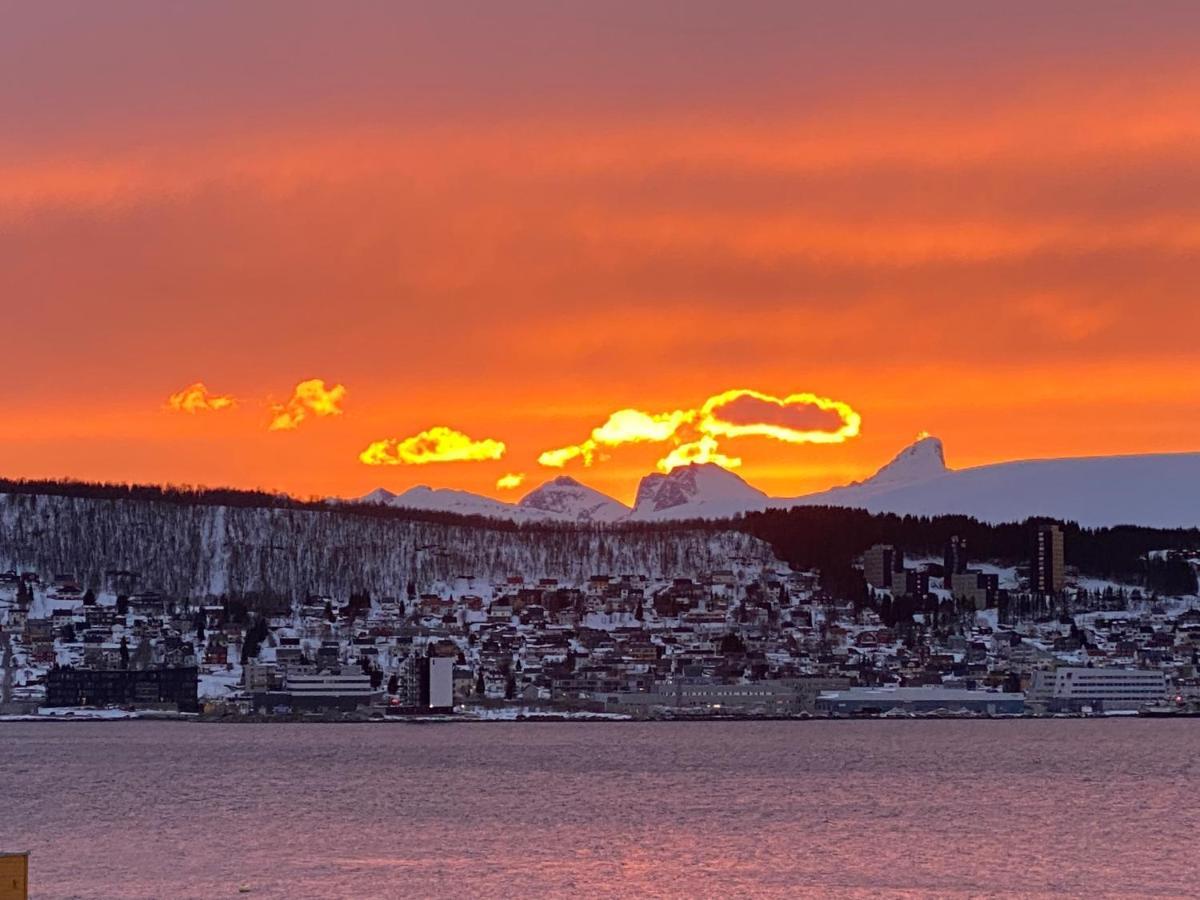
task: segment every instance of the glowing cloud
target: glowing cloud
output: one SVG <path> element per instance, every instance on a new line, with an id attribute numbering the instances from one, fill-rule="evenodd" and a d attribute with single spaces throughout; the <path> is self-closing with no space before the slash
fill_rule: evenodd
<path id="1" fill-rule="evenodd" d="M 700 410 L 701 418 L 697 429 L 707 435 L 723 437 L 764 436 L 791 443 L 840 443 L 859 434 L 862 417 L 847 404 L 810 393 L 798 393 L 782 398 L 747 389 L 735 389 L 710 397 Z"/>
<path id="2" fill-rule="evenodd" d="M 167 401 L 167 408 L 176 411 L 192 414 L 203 411 L 215 411 L 233 407 L 237 403 L 232 396 L 212 394 L 203 382 L 196 382 L 170 395 Z"/>
<path id="3" fill-rule="evenodd" d="M 496 481 L 496 488 L 502 490 L 510 490 L 518 488 L 524 481 L 526 477 L 525 473 L 510 473 L 502 476 Z"/>
<path id="4" fill-rule="evenodd" d="M 598 456 L 600 448 L 640 442 L 673 442 L 674 447 L 657 465 L 664 471 L 692 463 L 713 463 L 730 469 L 741 465 L 741 459 L 720 452 L 718 438 L 762 436 L 790 443 L 839 443 L 859 435 L 862 417 L 848 404 L 810 393 L 798 393 L 781 398 L 749 389 L 734 389 L 709 397 L 700 408 L 655 414 L 629 408 L 616 411 L 582 443 L 543 452 L 537 461 L 543 466 L 560 468 L 577 458 L 590 467 Z"/>
<path id="5" fill-rule="evenodd" d="M 276 404 L 271 407 L 273 417 L 268 430 L 293 430 L 309 416 L 322 417 L 342 415 L 343 410 L 339 407 L 346 394 L 346 388 L 340 384 L 327 388 L 324 381 L 320 379 L 310 379 L 297 384 L 289 401 L 285 404 Z"/>
<path id="6" fill-rule="evenodd" d="M 501 441 L 491 439 L 475 440 L 457 430 L 444 426 L 435 426 L 416 435 L 403 439 L 386 439 L 374 442 L 359 454 L 359 460 L 366 465 L 418 465 L 441 462 L 483 461 L 500 459 L 506 451 L 506 445 Z"/>
<path id="7" fill-rule="evenodd" d="M 730 457 L 720 453 L 716 439 L 705 434 L 695 441 L 679 445 L 656 464 L 662 472 L 669 472 L 673 469 L 684 465 L 713 463 L 727 469 L 739 468 L 743 460 L 736 457 Z"/>
<path id="8" fill-rule="evenodd" d="M 591 466 L 595 459 L 598 448 L 602 446 L 613 447 L 629 443 L 652 442 L 662 442 L 673 438 L 681 426 L 695 417 L 696 411 L 676 411 L 653 415 L 630 407 L 612 413 L 606 422 L 592 431 L 590 437 L 582 443 L 544 452 L 539 458 L 539 464 L 550 467 L 561 467 L 573 458 L 582 457 L 585 466 Z"/>

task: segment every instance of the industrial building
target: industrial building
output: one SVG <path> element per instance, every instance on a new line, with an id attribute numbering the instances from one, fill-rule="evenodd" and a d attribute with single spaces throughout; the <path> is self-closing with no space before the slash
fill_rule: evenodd
<path id="1" fill-rule="evenodd" d="M 859 687 L 822 693 L 817 699 L 817 710 L 832 715 L 853 716 L 881 715 L 895 710 L 915 714 L 926 714 L 941 711 L 954 712 L 965 711 L 971 713 L 991 715 L 1020 715 L 1024 712 L 1025 698 L 1023 694 L 949 688 L 937 686 L 909 687 Z"/>
<path id="2" fill-rule="evenodd" d="M 842 677 L 815 677 L 811 678 L 790 678 L 749 682 L 739 681 L 715 682 L 700 678 L 680 678 L 655 682 L 649 691 L 595 692 L 592 697 L 604 704 L 605 711 L 622 713 L 642 717 L 650 717 L 669 712 L 675 713 L 791 716 L 816 710 L 816 697 L 822 692 L 847 687 L 850 679 Z"/>

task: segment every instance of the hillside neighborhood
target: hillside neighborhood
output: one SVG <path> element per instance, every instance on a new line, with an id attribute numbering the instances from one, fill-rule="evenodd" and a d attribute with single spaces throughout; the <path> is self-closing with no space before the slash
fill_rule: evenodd
<path id="1" fill-rule="evenodd" d="M 973 559 L 967 542 L 954 535 L 939 558 L 907 558 L 897 545 L 874 544 L 855 561 L 866 592 L 848 600 L 827 589 L 819 572 L 793 568 L 768 555 L 731 556 L 687 577 L 655 571 L 598 572 L 582 578 L 531 577 L 518 570 L 490 578 L 466 570 L 422 587 L 411 581 L 395 594 L 308 595 L 290 604 L 259 605 L 235 598 L 176 596 L 140 585 L 135 572 L 111 571 L 100 585 L 53 572 L 11 571 L 0 574 L 0 647 L 3 673 L 2 712 L 10 716 L 196 714 L 208 718 L 373 718 L 442 715 L 473 718 L 560 717 L 622 718 L 1117 714 L 1174 715 L 1200 711 L 1200 602 L 1195 593 L 1200 552 L 1163 551 L 1149 560 L 1171 577 L 1164 592 L 1083 576 L 1065 565 L 1063 530 L 1054 524 L 1030 525 L 1029 558 L 1009 566 Z"/>

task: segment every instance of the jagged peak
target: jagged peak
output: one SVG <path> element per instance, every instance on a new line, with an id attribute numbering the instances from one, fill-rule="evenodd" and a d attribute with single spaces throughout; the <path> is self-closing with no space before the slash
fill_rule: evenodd
<path id="1" fill-rule="evenodd" d="M 937 437 L 922 432 L 915 442 L 901 451 L 889 462 L 864 483 L 870 485 L 910 483 L 923 480 L 945 474 L 948 470 L 945 461 L 943 442 Z"/>

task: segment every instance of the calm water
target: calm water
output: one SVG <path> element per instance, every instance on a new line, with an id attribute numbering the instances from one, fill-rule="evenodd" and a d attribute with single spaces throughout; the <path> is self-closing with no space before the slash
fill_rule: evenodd
<path id="1" fill-rule="evenodd" d="M 205 725 L 176 723 L 0 724 L 0 848 L 31 849 L 34 897 L 233 897 L 246 884 L 252 897 L 578 896 L 1194 896 L 1200 888 L 1200 768 L 1195 753 L 1200 721 L 1054 721 L 956 722 L 388 725 Z"/>

